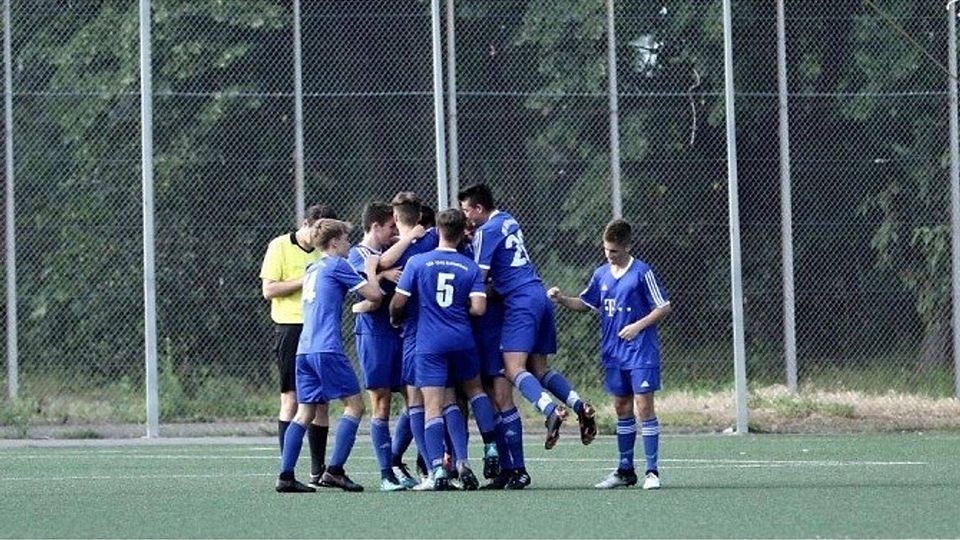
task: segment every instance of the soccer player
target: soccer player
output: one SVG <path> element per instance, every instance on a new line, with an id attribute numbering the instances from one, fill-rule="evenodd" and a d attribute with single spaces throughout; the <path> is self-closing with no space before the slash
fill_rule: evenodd
<path id="1" fill-rule="evenodd" d="M 438 246 L 439 238 L 434 227 L 426 228 L 419 223 L 423 217 L 423 206 L 420 197 L 412 192 L 398 192 L 391 203 L 396 224 L 400 234 L 398 241 L 380 256 L 380 269 L 396 267 L 402 269 L 408 260 L 414 255 L 431 251 Z M 401 330 L 403 344 L 402 361 L 402 381 L 407 387 L 407 411 L 410 429 L 420 455 L 418 461 L 423 461 L 426 470 L 426 453 L 424 437 L 425 420 L 422 394 L 416 387 L 414 358 L 416 339 L 416 306 L 412 305 L 407 311 Z M 394 445 L 392 450 L 394 471 L 399 480 L 404 481 L 412 478 L 402 461 L 402 455 L 406 448 L 399 436 L 394 439 Z M 423 487 L 427 486 L 425 477 Z"/>
<path id="2" fill-rule="evenodd" d="M 578 415 L 582 443 L 589 444 L 596 436 L 595 412 L 592 406 L 584 402 L 561 373 L 547 369 L 547 356 L 556 352 L 556 332 L 553 307 L 547 298 L 542 281 L 527 252 L 519 223 L 510 214 L 496 209 L 491 189 L 486 184 L 476 184 L 458 192 L 458 199 L 468 219 L 475 224 L 474 241 L 475 260 L 492 280 L 493 289 L 504 298 L 504 319 L 501 341 L 505 373 L 522 395 L 544 415 L 547 432 L 545 448 L 552 449 L 559 437 L 560 427 L 567 415 L 566 409 L 552 401 L 545 388 L 572 407 Z M 522 429 L 518 414 L 501 409 L 509 432 L 518 432 Z M 522 457 L 522 442 L 510 442 L 512 455 Z M 530 483 L 529 476 L 522 468 L 514 480 Z"/>
<path id="3" fill-rule="evenodd" d="M 371 255 L 365 259 L 365 278 L 359 275 L 344 258 L 349 252 L 349 224 L 337 220 L 321 219 L 311 229 L 311 243 L 327 255 L 309 267 L 303 282 L 304 327 L 299 340 L 296 359 L 297 399 L 299 404 L 296 415 L 286 432 L 279 476 L 276 485 L 277 492 L 313 492 L 315 488 L 302 484 L 295 479 L 294 472 L 307 423 L 314 417 L 318 404 L 325 404 L 334 399 L 340 399 L 344 405 L 344 412 L 338 424 L 330 462 L 320 480 L 320 486 L 338 487 L 346 491 L 363 491 L 362 487 L 347 476 L 343 467 L 353 446 L 364 407 L 357 378 L 343 350 L 341 331 L 341 317 L 344 298 L 349 291 L 356 291 L 370 302 L 377 303 L 382 299 L 377 277 L 378 257 Z"/>
<path id="4" fill-rule="evenodd" d="M 297 410 L 295 371 L 297 346 L 303 326 L 303 314 L 301 294 L 303 279 L 307 266 L 322 257 L 320 251 L 312 247 L 310 240 L 312 226 L 321 218 L 336 219 L 335 211 L 324 205 L 313 205 L 306 210 L 306 219 L 296 231 L 276 237 L 269 244 L 261 267 L 262 295 L 271 302 L 271 317 L 275 324 L 275 351 L 280 377 L 280 408 L 278 418 L 278 436 L 280 449 L 282 454 L 285 433 Z M 309 424 L 307 436 L 311 453 L 311 466 L 310 485 L 317 487 L 325 466 L 325 455 L 329 422 L 326 404 L 316 406 L 316 415 Z"/>
<path id="5" fill-rule="evenodd" d="M 415 372 L 416 385 L 422 392 L 426 410 L 425 439 L 434 490 L 450 489 L 449 479 L 443 465 L 444 431 L 448 432 L 453 443 L 458 475 L 465 489 L 476 490 L 480 484 L 469 467 L 465 419 L 448 386 L 461 383 L 473 409 L 485 446 L 485 452 L 496 452 L 494 411 L 488 396 L 483 392 L 479 375 L 479 360 L 473 338 L 470 317 L 482 315 L 486 307 L 486 295 L 480 269 L 472 260 L 456 251 L 464 233 L 465 215 L 458 209 L 448 209 L 436 216 L 441 239 L 436 250 L 409 258 L 390 305 L 391 320 L 397 323 L 402 319 L 409 298 L 418 306 Z"/>
<path id="6" fill-rule="evenodd" d="M 552 301 L 575 311 L 583 312 L 591 309 L 599 313 L 601 318 L 602 361 L 605 371 L 605 388 L 613 397 L 614 407 L 618 417 L 617 430 L 619 468 L 594 487 L 604 489 L 635 485 L 638 480 L 634 467 L 634 450 L 637 430 L 634 406 L 639 414 L 646 465 L 643 489 L 658 489 L 660 485 L 658 466 L 659 426 L 654 407 L 654 393 L 660 389 L 660 349 L 656 324 L 671 312 L 670 296 L 647 263 L 631 256 L 629 252 L 632 233 L 630 223 L 618 218 L 608 224 L 603 234 L 603 247 L 608 262 L 595 270 L 587 287 L 578 297 L 565 297 L 556 286 L 547 291 Z"/>
<path id="7" fill-rule="evenodd" d="M 402 358 L 402 343 L 399 331 L 390 324 L 388 308 L 388 303 L 400 274 L 398 267 L 379 272 L 379 285 L 385 296 L 377 309 L 369 311 L 370 303 L 366 301 L 355 304 L 353 310 L 357 314 L 355 320 L 356 348 L 362 370 L 365 387 L 368 391 L 372 407 L 370 432 L 374 453 L 381 471 L 381 490 L 389 492 L 402 490 L 417 484 L 412 478 L 405 477 L 406 483 L 399 480 L 392 468 L 392 444 L 389 427 L 389 417 L 392 392 L 400 392 L 404 389 L 401 376 Z M 380 256 L 382 250 L 388 248 L 397 234 L 396 224 L 391 205 L 383 202 L 371 202 L 364 207 L 362 219 L 365 233 L 362 241 L 350 250 L 349 261 L 356 271 L 362 272 L 367 258 L 371 256 Z M 398 431 L 409 430 L 409 417 L 405 414 L 398 417 Z"/>

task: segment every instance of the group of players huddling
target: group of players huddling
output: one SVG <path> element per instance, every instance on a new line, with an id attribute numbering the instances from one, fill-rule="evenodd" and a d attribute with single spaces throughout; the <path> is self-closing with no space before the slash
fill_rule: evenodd
<path id="1" fill-rule="evenodd" d="M 261 274 L 265 297 L 272 299 L 275 322 L 278 300 L 302 297 L 302 329 L 295 328 L 295 365 L 281 366 L 281 377 L 289 380 L 295 368 L 296 413 L 291 420 L 280 420 L 281 467 L 276 492 L 314 492 L 319 486 L 363 491 L 344 471 L 364 410 L 359 382 L 343 349 L 341 315 L 348 292 L 362 297 L 350 307 L 355 316 L 356 349 L 372 409 L 370 436 L 381 473 L 381 490 L 522 489 L 532 483 L 524 463 L 521 417 L 513 401 L 514 388 L 545 417 L 545 449 L 554 448 L 570 407 L 578 418 L 582 444 L 590 444 L 596 435 L 595 409 L 577 394 L 563 375 L 547 366 L 548 355 L 556 353 L 555 303 L 576 311 L 597 311 L 600 316 L 605 388 L 612 397 L 617 416 L 618 468 L 594 487 L 604 489 L 635 485 L 634 453 L 639 415 L 646 466 L 642 488 L 659 489 L 658 453 L 659 429 L 652 396 L 660 387 L 660 349 L 655 324 L 671 311 L 670 298 L 647 264 L 630 256 L 631 226 L 624 220 L 613 220 L 602 233 L 607 263 L 597 268 L 580 297 L 566 297 L 556 286 L 547 291 L 526 249 L 520 225 L 512 215 L 496 208 L 491 189 L 479 183 L 457 193 L 461 208 L 440 211 L 433 224 L 427 207 L 411 192 L 399 192 L 391 203 L 370 202 L 363 211 L 364 239 L 350 247 L 351 226 L 320 207 L 311 207 L 301 230 L 271 241 Z M 468 403 L 483 441 L 483 476 L 491 481 L 482 486 L 469 464 L 466 412 L 457 402 L 458 393 Z M 327 430 L 326 403 L 340 399 L 344 404 L 329 462 L 324 463 Z M 309 435 L 312 465 L 308 484 L 295 480 L 294 471 L 305 433 Z M 302 277 L 283 275 L 283 249 L 312 260 Z M 415 441 L 423 478 L 416 480 L 402 460 L 411 440 Z M 400 392 L 407 406 L 395 421 L 394 437 L 389 428 L 391 394 Z M 294 350 L 288 331 L 279 328 L 277 357 Z"/>

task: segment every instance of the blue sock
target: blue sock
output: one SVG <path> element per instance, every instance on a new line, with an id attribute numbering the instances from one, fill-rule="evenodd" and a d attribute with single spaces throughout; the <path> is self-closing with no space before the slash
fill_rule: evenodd
<path id="1" fill-rule="evenodd" d="M 514 380 L 515 387 L 519 389 L 522 395 L 540 411 L 542 412 L 545 417 L 549 417 L 556 407 L 549 395 L 544 390 L 539 381 L 533 375 L 526 371 L 521 371 Z"/>
<path id="2" fill-rule="evenodd" d="M 485 444 L 493 442 L 496 436 L 496 427 L 495 412 L 491 402 L 486 393 L 481 392 L 469 400 L 470 407 L 473 411 L 477 426 L 480 431 Z"/>
<path id="3" fill-rule="evenodd" d="M 393 465 L 399 465 L 402 461 L 402 457 L 413 439 L 413 434 L 411 428 L 409 415 L 407 409 L 405 409 L 397 418 L 391 452 Z"/>
<path id="4" fill-rule="evenodd" d="M 424 432 L 424 437 L 427 445 L 428 465 L 430 469 L 432 469 L 442 465 L 443 461 L 443 441 L 445 428 L 443 417 L 435 417 L 426 421 Z"/>
<path id="5" fill-rule="evenodd" d="M 502 418 L 502 414 L 498 413 L 496 417 L 496 437 L 495 441 L 499 456 L 500 466 L 502 470 L 510 470 L 514 468 L 512 457 L 505 438 L 505 424 Z"/>
<path id="6" fill-rule="evenodd" d="M 641 431 L 646 461 L 646 471 L 658 471 L 658 456 L 659 436 L 660 432 L 658 420 L 655 416 L 654 418 L 643 420 Z"/>
<path id="7" fill-rule="evenodd" d="M 370 425 L 370 432 L 374 453 L 378 463 L 381 473 L 391 471 L 391 451 L 392 447 L 388 419 L 372 418 Z"/>
<path id="8" fill-rule="evenodd" d="M 418 452 L 425 462 L 429 464 L 428 454 L 425 439 L 425 414 L 423 406 L 415 406 L 408 409 L 410 420 L 410 425 L 413 437 L 416 443 Z"/>
<path id="9" fill-rule="evenodd" d="M 618 419 L 617 424 L 617 442 L 619 453 L 619 460 L 618 469 L 623 470 L 634 470 L 634 450 L 637 432 L 635 419 L 632 415 L 631 417 Z"/>
<path id="10" fill-rule="evenodd" d="M 301 449 L 304 435 L 306 432 L 306 427 L 296 422 L 290 422 L 285 433 L 280 470 L 281 474 L 286 473 L 292 474 L 295 468 Z"/>
<path id="11" fill-rule="evenodd" d="M 333 452 L 329 462 L 330 466 L 342 468 L 349 456 L 355 442 L 356 436 L 360 421 L 360 419 L 344 413 L 341 417 L 337 427 Z"/>
<path id="12" fill-rule="evenodd" d="M 449 430 L 445 430 L 444 435 L 444 453 L 449 454 L 451 458 L 451 462 L 455 464 L 458 458 L 456 449 L 451 437 Z"/>
<path id="13" fill-rule="evenodd" d="M 578 393 L 573 390 L 571 385 L 561 373 L 551 370 L 547 370 L 541 380 L 541 384 L 556 397 L 567 404 L 578 414 L 583 413 L 584 404 Z"/>
<path id="14" fill-rule="evenodd" d="M 522 424 L 518 410 L 515 407 L 502 412 L 503 417 L 504 433 L 505 442 L 509 453 L 513 463 L 512 469 L 520 469 L 525 467 L 524 459 L 522 435 L 523 433 Z"/>
<path id="15" fill-rule="evenodd" d="M 444 422 L 454 448 L 454 463 L 458 468 L 462 464 L 466 464 L 468 459 L 468 453 L 466 423 L 462 412 L 456 404 L 452 404 L 443 409 L 443 414 Z"/>

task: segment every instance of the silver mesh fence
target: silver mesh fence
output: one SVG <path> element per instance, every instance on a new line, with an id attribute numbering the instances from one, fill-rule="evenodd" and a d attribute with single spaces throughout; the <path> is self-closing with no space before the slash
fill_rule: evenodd
<path id="1" fill-rule="evenodd" d="M 858 429 L 949 425 L 955 381 L 950 340 L 950 243 L 947 120 L 947 16 L 941 1 L 786 2 L 786 38 L 798 394 L 787 388 L 778 117 L 776 3 L 733 2 L 740 215 L 750 407 L 755 429 Z M 153 2 L 153 49 L 156 242 L 161 422 L 168 427 L 185 423 L 245 432 L 269 428 L 278 403 L 272 327 L 257 275 L 268 240 L 296 228 L 293 3 L 246 0 L 227 4 Z M 137 2 L 13 0 L 12 11 L 14 128 L 20 388 L 17 400 L 5 399 L 2 425 L 142 424 L 145 414 Z M 660 328 L 664 352 L 661 417 L 676 429 L 721 429 L 734 423 L 733 364 L 721 1 L 614 2 L 623 216 L 635 225 L 635 254 L 652 265 L 673 296 L 675 311 Z M 459 186 L 485 181 L 522 224 L 530 253 L 547 284 L 577 294 L 603 259 L 600 236 L 612 213 L 606 9 L 604 1 L 454 1 Z M 365 0 L 356 2 L 301 2 L 305 202 L 327 204 L 359 226 L 362 205 L 410 189 L 436 205 L 430 1 Z M 552 362 L 586 397 L 604 403 L 596 318 L 558 310 L 559 350 Z M 355 357 L 350 316 L 344 322 L 347 353 Z M 8 398 L 4 358 L 1 395 Z"/>

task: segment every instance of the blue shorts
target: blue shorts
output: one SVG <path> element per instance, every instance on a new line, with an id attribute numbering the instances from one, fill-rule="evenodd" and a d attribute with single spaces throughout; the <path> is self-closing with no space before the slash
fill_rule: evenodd
<path id="1" fill-rule="evenodd" d="M 660 390 L 660 368 L 641 368 L 626 370 L 614 367 L 605 367 L 605 389 L 609 394 L 619 397 L 650 393 Z"/>
<path id="2" fill-rule="evenodd" d="M 502 331 L 502 321 L 483 321 L 474 324 L 474 337 L 477 348 L 477 352 L 479 359 L 481 376 L 488 378 L 503 376 L 503 359 L 500 346 Z"/>
<path id="3" fill-rule="evenodd" d="M 557 347 L 556 330 L 553 305 L 548 299 L 545 291 L 540 283 L 533 283 L 510 293 L 504 300 L 505 312 L 500 349 L 505 352 L 521 352 L 547 355 L 556 353 Z"/>
<path id="4" fill-rule="evenodd" d="M 364 388 L 369 389 L 388 388 L 394 390 L 402 389 L 402 339 L 397 335 L 358 334 L 356 338 L 356 346 L 364 381 Z"/>
<path id="5" fill-rule="evenodd" d="M 474 378 L 479 375 L 479 359 L 474 348 L 443 353 L 417 353 L 416 358 L 416 384 L 417 388 L 430 387 L 448 387 Z"/>
<path id="6" fill-rule="evenodd" d="M 310 404 L 327 402 L 358 394 L 360 389 L 357 379 L 349 360 L 346 355 L 340 352 L 320 353 L 298 354 L 296 358 L 296 369 L 297 397 L 298 403 Z"/>
<path id="7" fill-rule="evenodd" d="M 416 361 L 415 357 L 416 345 L 416 337 L 415 334 L 411 336 L 404 336 L 402 339 L 402 362 L 401 379 L 403 384 L 410 386 L 416 386 Z"/>

